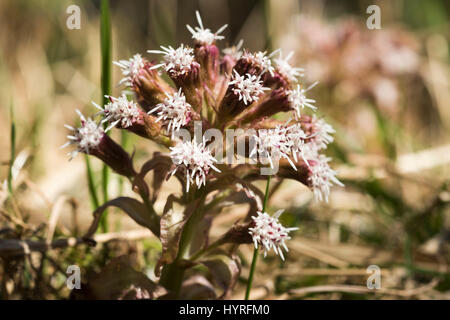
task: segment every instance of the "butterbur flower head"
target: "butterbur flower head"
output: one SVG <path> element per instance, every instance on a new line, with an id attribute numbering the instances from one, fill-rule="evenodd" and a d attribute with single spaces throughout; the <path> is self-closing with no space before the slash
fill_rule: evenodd
<path id="1" fill-rule="evenodd" d="M 301 125 L 297 123 L 297 124 L 292 125 L 287 128 L 287 135 L 291 145 L 291 153 L 293 157 L 296 162 L 298 161 L 298 156 L 302 157 L 305 162 L 306 158 L 305 151 L 306 142 L 308 138 L 307 134 L 302 130 Z"/>
<path id="2" fill-rule="evenodd" d="M 99 147 L 101 142 L 105 135 L 105 133 L 101 125 L 90 118 L 86 118 L 78 109 L 76 111 L 80 118 L 80 127 L 74 128 L 66 124 L 65 127 L 74 132 L 66 137 L 70 140 L 62 146 L 62 148 L 66 147 L 70 145 L 75 145 L 76 149 L 69 153 L 71 161 L 79 152 L 89 154 L 94 153 Z"/>
<path id="3" fill-rule="evenodd" d="M 173 133 L 189 123 L 192 117 L 192 109 L 190 104 L 186 102 L 186 98 L 180 88 L 178 92 L 176 92 L 172 95 L 166 94 L 167 98 L 163 101 L 165 102 L 159 104 L 153 109 L 148 114 L 156 113 L 158 118 L 156 120 L 157 122 L 162 121 L 167 127 L 167 131 Z"/>
<path id="4" fill-rule="evenodd" d="M 271 216 L 265 212 L 258 211 L 256 216 L 252 216 L 254 227 L 249 228 L 249 232 L 252 237 L 256 249 L 262 248 L 265 257 L 272 248 L 275 253 L 279 255 L 282 260 L 284 260 L 284 256 L 282 250 L 288 251 L 285 241 L 291 239 L 289 232 L 299 229 L 297 228 L 286 228 L 277 220 L 284 210 L 279 210 L 272 216 Z"/>
<path id="5" fill-rule="evenodd" d="M 103 116 L 102 123 L 107 122 L 110 124 L 106 130 L 107 131 L 114 127 L 126 129 L 130 127 L 141 120 L 141 111 L 135 102 L 128 100 L 125 94 L 117 98 L 111 96 L 107 96 L 109 99 L 111 101 L 102 108 L 97 104 L 93 102 L 94 106 L 101 110 L 100 112 Z"/>
<path id="6" fill-rule="evenodd" d="M 231 74 L 233 68 L 236 64 L 236 63 L 241 57 L 243 53 L 241 50 L 243 44 L 243 40 L 242 39 L 234 46 L 233 46 L 223 49 L 222 51 L 224 55 L 222 58 L 221 63 L 221 70 L 223 74 Z"/>
<path id="7" fill-rule="evenodd" d="M 158 64 L 151 67 L 151 69 L 156 69 L 162 67 L 172 76 L 175 77 L 189 73 L 193 67 L 196 63 L 192 48 L 186 47 L 183 44 L 175 50 L 172 46 L 167 47 L 161 46 L 161 50 L 148 50 L 149 53 L 162 54 L 164 62 Z"/>
<path id="8" fill-rule="evenodd" d="M 225 57 L 229 57 L 236 61 L 240 59 L 242 57 L 243 53 L 241 50 L 241 49 L 243 45 L 243 41 L 242 39 L 234 46 L 229 47 L 222 50 L 225 56 Z"/>
<path id="9" fill-rule="evenodd" d="M 202 20 L 200 15 L 198 11 L 196 11 L 196 16 L 199 26 L 197 27 L 192 28 L 190 25 L 186 25 L 187 29 L 191 32 L 193 40 L 194 38 L 197 43 L 198 43 L 202 45 L 209 45 L 213 44 L 216 40 L 221 40 L 225 37 L 219 34 L 224 31 L 227 27 L 227 25 L 224 25 L 220 28 L 214 33 L 209 29 L 208 28 L 204 28 Z"/>
<path id="10" fill-rule="evenodd" d="M 241 99 L 244 103 L 246 105 L 258 100 L 265 90 L 269 90 L 269 88 L 264 87 L 261 80 L 259 76 L 252 75 L 248 73 L 242 77 L 235 69 L 234 71 L 232 81 L 229 82 L 229 86 L 230 86 L 233 93 L 238 96 L 239 102 Z"/>
<path id="11" fill-rule="evenodd" d="M 217 161 L 206 146 L 205 141 L 201 143 L 197 143 L 194 138 L 194 141 L 181 142 L 181 141 L 171 148 L 170 156 L 175 166 L 171 173 L 173 175 L 179 170 L 185 171 L 186 177 L 186 191 L 189 191 L 190 184 L 195 184 L 199 188 L 206 183 L 206 178 L 211 169 L 217 172 L 221 171 L 214 165 Z"/>
<path id="12" fill-rule="evenodd" d="M 145 67 L 145 61 L 140 54 L 136 54 L 128 60 L 124 60 L 114 61 L 114 64 L 121 68 L 122 73 L 123 77 L 119 84 L 120 85 L 124 84 L 128 86 L 132 86 L 134 79 L 138 76 L 141 69 Z"/>
<path id="13" fill-rule="evenodd" d="M 100 159 L 115 171 L 120 174 L 129 177 L 133 176 L 135 173 L 131 159 L 126 151 L 121 146 L 116 143 L 107 135 L 103 129 L 101 124 L 94 121 L 90 118 L 85 118 L 78 109 L 77 112 L 81 120 L 80 127 L 76 128 L 66 125 L 64 126 L 74 133 L 72 135 L 68 135 L 69 142 L 62 146 L 62 148 L 71 145 L 75 145 L 76 149 L 70 153 L 70 160 L 74 158 L 80 152 L 94 156 Z"/>
<path id="14" fill-rule="evenodd" d="M 305 108 L 306 107 L 316 111 L 316 107 L 312 104 L 316 102 L 314 99 L 308 98 L 305 95 L 306 92 L 314 87 L 317 83 L 318 82 L 314 83 L 306 89 L 302 89 L 300 85 L 298 84 L 296 88 L 296 89 L 288 91 L 288 99 L 291 104 L 292 108 L 294 109 L 296 118 L 298 119 L 301 115 L 301 114 L 300 110 Z"/>
<path id="15" fill-rule="evenodd" d="M 253 53 L 246 51 L 242 54 L 239 60 L 239 64 L 238 68 L 241 68 L 242 73 L 246 72 L 255 75 L 261 75 L 267 71 L 272 77 L 274 74 L 274 68 L 272 62 L 270 58 L 273 54 L 268 56 L 266 52 L 258 51 L 260 52 Z"/>
<path id="16" fill-rule="evenodd" d="M 255 61 L 263 67 L 264 72 L 269 72 L 272 76 L 274 73 L 274 68 L 270 59 L 271 56 L 267 56 L 267 52 L 263 52 L 259 51 L 259 52 L 253 54 Z"/>
<path id="17" fill-rule="evenodd" d="M 279 161 L 282 157 L 288 160 L 292 167 L 296 170 L 296 166 L 295 165 L 290 158 L 291 153 L 292 155 L 293 140 L 290 139 L 289 134 L 289 129 L 284 125 L 278 125 L 272 129 L 260 129 L 255 137 L 256 143 L 254 148 L 249 155 L 252 156 L 258 152 L 260 159 L 267 159 L 269 162 L 272 169 L 274 168 L 274 161 Z"/>
<path id="18" fill-rule="evenodd" d="M 167 92 L 172 92 L 173 88 L 165 81 L 160 76 L 158 70 L 154 69 L 154 63 L 150 62 L 143 58 L 138 53 L 128 60 L 122 60 L 113 63 L 120 67 L 124 78 L 119 83 L 119 85 L 124 84 L 135 93 L 136 100 L 143 109 L 147 111 L 152 107 L 164 100 L 165 94 Z"/>
<path id="19" fill-rule="evenodd" d="M 328 163 L 332 159 L 323 155 L 319 155 L 314 159 L 308 161 L 310 170 L 310 174 L 308 179 L 316 200 L 317 201 L 324 201 L 328 202 L 330 192 L 330 188 L 334 185 L 344 186 L 336 177 L 337 172 L 331 169 Z"/>
<path id="20" fill-rule="evenodd" d="M 313 134 L 311 136 L 312 142 L 313 140 L 318 149 L 326 149 L 328 144 L 334 141 L 334 139 L 332 135 L 336 132 L 333 127 L 324 120 L 324 119 L 313 116 L 311 120 Z"/>
<path id="21" fill-rule="evenodd" d="M 292 67 L 289 63 L 289 61 L 293 55 L 293 52 L 290 52 L 284 59 L 282 56 L 281 50 L 278 58 L 274 59 L 277 71 L 290 82 L 297 82 L 299 77 L 303 76 L 304 69 L 302 68 Z"/>

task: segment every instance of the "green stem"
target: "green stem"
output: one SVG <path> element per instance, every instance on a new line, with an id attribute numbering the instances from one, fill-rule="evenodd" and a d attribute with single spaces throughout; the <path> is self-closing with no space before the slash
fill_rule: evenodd
<path id="1" fill-rule="evenodd" d="M 111 27 L 110 23 L 109 0 L 101 0 L 101 23 L 100 27 L 101 47 L 101 79 L 102 97 L 103 105 L 107 104 L 108 100 L 105 96 L 111 94 Z M 108 197 L 109 168 L 103 163 L 102 174 L 102 184 L 103 200 L 106 204 Z M 102 217 L 100 224 L 103 232 L 108 232 L 107 217 L 107 212 L 105 212 Z"/>
<path id="2" fill-rule="evenodd" d="M 205 248 L 204 248 L 193 255 L 190 259 L 191 261 L 195 261 L 196 260 L 202 256 L 218 247 L 224 243 L 223 238 L 220 238 Z"/>
<path id="3" fill-rule="evenodd" d="M 95 187 L 93 173 L 90 162 L 89 156 L 85 155 L 86 168 L 87 172 L 88 186 L 91 202 L 94 210 L 98 208 L 99 206 L 99 202 Z"/>
<path id="4" fill-rule="evenodd" d="M 251 265 L 248 279 L 245 297 L 245 300 L 249 300 L 249 297 L 251 289 L 254 276 L 254 273 L 256 268 L 256 264 L 258 256 L 258 249 L 256 248 L 255 247 L 254 251 Z M 268 175 L 265 193 L 262 211 L 265 212 L 269 195 L 269 189 L 271 177 L 272 176 Z"/>
<path id="5" fill-rule="evenodd" d="M 254 272 L 256 268 L 256 264 L 258 257 L 258 250 L 259 249 L 255 248 L 253 254 L 252 262 L 251 264 L 250 271 L 248 279 L 247 287 L 246 289 L 245 300 L 249 300 L 249 299 L 251 288 L 253 281 L 254 276 Z"/>

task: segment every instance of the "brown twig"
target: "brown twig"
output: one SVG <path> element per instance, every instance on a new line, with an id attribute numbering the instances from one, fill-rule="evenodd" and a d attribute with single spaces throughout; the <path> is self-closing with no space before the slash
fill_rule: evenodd
<path id="1" fill-rule="evenodd" d="M 289 294 L 297 297 L 306 295 L 310 293 L 329 292 L 340 292 L 347 293 L 366 294 L 370 293 L 377 294 L 391 295 L 398 296 L 406 298 L 419 295 L 433 289 L 439 282 L 436 278 L 429 283 L 423 286 L 411 289 L 406 289 L 406 290 L 386 288 L 374 289 L 369 289 L 363 286 L 349 285 L 327 285 L 307 287 L 303 288 L 290 290 Z"/>
<path id="2" fill-rule="evenodd" d="M 33 252 L 44 252 L 55 249 L 61 249 L 69 247 L 73 247 L 81 244 L 94 245 L 97 243 L 105 243 L 114 240 L 125 240 L 129 241 L 143 239 L 151 237 L 152 235 L 150 231 L 144 229 L 142 230 L 135 230 L 120 232 L 101 234 L 94 235 L 92 239 L 84 237 L 74 238 L 76 237 L 57 239 L 49 243 L 45 241 L 19 240 L 15 239 L 0 239 L 0 256 L 6 257 L 11 256 L 16 256 L 27 255 Z"/>

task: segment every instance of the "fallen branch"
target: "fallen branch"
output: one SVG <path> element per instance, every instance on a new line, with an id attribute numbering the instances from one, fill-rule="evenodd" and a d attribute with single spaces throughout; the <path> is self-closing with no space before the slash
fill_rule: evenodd
<path id="1" fill-rule="evenodd" d="M 74 237 L 61 239 L 57 239 L 49 243 L 45 241 L 20 240 L 14 239 L 0 239 L 0 257 L 6 257 L 27 255 L 33 252 L 45 252 L 51 250 L 77 246 L 77 245 L 84 244 L 94 246 L 98 243 L 105 243 L 114 240 L 126 240 L 128 241 L 144 239 L 153 236 L 149 230 L 133 230 L 129 231 L 101 234 L 95 234 L 92 238 L 82 237 L 76 238 Z"/>
<path id="2" fill-rule="evenodd" d="M 404 290 L 396 289 L 385 288 L 375 289 L 369 289 L 363 286 L 349 285 L 329 285 L 315 286 L 296 289 L 290 290 L 288 293 L 292 296 L 298 297 L 306 295 L 310 293 L 340 292 L 346 293 L 367 294 L 371 293 L 376 294 L 392 295 L 406 298 L 422 294 L 432 289 L 437 285 L 439 281 L 436 279 L 427 284 L 423 286 L 411 289 Z"/>

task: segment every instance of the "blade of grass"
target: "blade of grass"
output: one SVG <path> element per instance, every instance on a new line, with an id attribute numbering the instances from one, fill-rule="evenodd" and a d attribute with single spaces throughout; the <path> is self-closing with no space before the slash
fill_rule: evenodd
<path id="1" fill-rule="evenodd" d="M 111 94 L 111 28 L 110 21 L 109 0 L 101 0 L 101 23 L 100 27 L 101 47 L 101 63 L 102 67 L 101 74 L 101 79 L 102 97 L 103 105 L 107 104 L 108 100 L 105 96 Z M 103 164 L 102 173 L 102 182 L 103 202 L 108 202 L 108 193 L 109 171 L 107 166 Z M 101 228 L 103 232 L 107 232 L 107 212 L 105 212 L 100 223 Z"/>
<path id="2" fill-rule="evenodd" d="M 13 165 L 15 157 L 16 149 L 16 130 L 14 116 L 13 102 L 11 100 L 10 111 L 11 120 L 10 137 L 10 159 L 8 177 L 8 190 L 11 197 L 13 193 L 12 178 L 13 180 Z"/>

